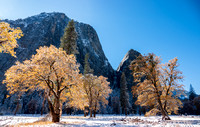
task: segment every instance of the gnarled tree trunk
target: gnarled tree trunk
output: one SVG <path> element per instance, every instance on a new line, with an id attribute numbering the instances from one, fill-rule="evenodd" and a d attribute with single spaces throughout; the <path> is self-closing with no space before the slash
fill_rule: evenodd
<path id="1" fill-rule="evenodd" d="M 14 114 L 15 116 L 18 110 L 19 110 L 20 104 L 20 100 L 21 94 L 19 94 L 17 98 L 17 104 Z"/>
<path id="2" fill-rule="evenodd" d="M 60 103 L 58 98 L 55 98 L 55 104 L 53 105 L 49 97 L 47 97 L 48 102 L 50 111 L 50 113 L 52 116 L 52 122 L 60 122 Z"/>

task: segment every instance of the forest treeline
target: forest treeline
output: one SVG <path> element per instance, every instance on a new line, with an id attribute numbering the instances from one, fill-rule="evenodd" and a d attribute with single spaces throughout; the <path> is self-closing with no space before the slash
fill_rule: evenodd
<path id="1" fill-rule="evenodd" d="M 82 110 L 85 116 L 95 117 L 99 109 L 109 104 L 109 96 L 112 92 L 106 77 L 93 75 L 94 70 L 91 70 L 89 60 L 90 54 L 85 54 L 84 67 L 84 72 L 80 74 L 79 65 L 76 59 L 76 54 L 78 54 L 77 45 L 77 35 L 73 20 L 71 20 L 65 28 L 63 37 L 61 39 L 60 48 L 56 48 L 54 45 L 40 47 L 30 59 L 22 62 L 17 61 L 14 65 L 7 70 L 5 74 L 5 79 L 3 82 L 6 86 L 9 93 L 8 98 L 14 94 L 18 98 L 28 91 L 42 91 L 44 96 L 44 100 L 47 100 L 50 113 L 52 117 L 52 122 L 59 122 L 62 114 L 62 107 L 66 105 L 68 109 L 77 109 Z M 140 114 L 142 113 L 146 116 L 153 115 L 162 115 L 162 120 L 170 120 L 170 114 L 199 114 L 200 102 L 200 97 L 195 92 L 192 86 L 190 86 L 189 98 L 187 100 L 185 92 L 181 83 L 183 79 L 182 72 L 177 68 L 179 67 L 178 58 L 175 58 L 164 64 L 162 64 L 161 58 L 152 53 L 145 55 L 139 55 L 136 59 L 131 62 L 130 67 L 136 85 L 132 87 L 132 95 L 129 94 L 127 88 L 126 78 L 124 73 L 122 73 L 120 83 L 120 98 L 112 103 L 118 113 L 122 113 L 126 115 L 132 113 L 130 109 L 134 107 L 129 102 L 129 97 L 136 98 L 135 103 Z M 23 34 L 20 28 L 11 28 L 9 24 L 4 22 L 0 22 L 0 52 L 8 53 L 16 57 L 14 50 L 17 46 L 17 39 L 21 38 Z M 16 103 L 16 109 L 14 113 L 15 115 L 19 107 L 19 103 Z M 138 113 L 135 109 L 134 113 Z"/>

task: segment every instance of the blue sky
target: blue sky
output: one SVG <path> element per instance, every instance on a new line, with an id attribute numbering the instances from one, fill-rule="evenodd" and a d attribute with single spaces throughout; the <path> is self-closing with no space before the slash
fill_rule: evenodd
<path id="1" fill-rule="evenodd" d="M 132 48 L 144 54 L 152 52 L 159 56 L 166 62 L 174 57 L 178 57 L 180 65 L 180 69 L 185 77 L 183 84 L 185 85 L 187 90 L 189 89 L 189 84 L 192 84 L 198 94 L 200 94 L 200 2 L 197 0 L 0 0 L 0 19 L 13 19 L 24 18 L 44 12 L 63 12 L 69 17 L 81 22 L 89 24 L 95 28 L 97 32 L 106 56 L 115 70 L 117 68 L 120 62 L 128 50 Z"/>

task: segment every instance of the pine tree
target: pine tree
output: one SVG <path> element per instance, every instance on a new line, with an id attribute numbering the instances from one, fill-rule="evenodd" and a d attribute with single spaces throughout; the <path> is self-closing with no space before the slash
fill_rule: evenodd
<path id="1" fill-rule="evenodd" d="M 122 109 L 122 113 L 123 111 L 127 117 L 128 108 L 130 107 L 129 100 L 129 96 L 127 90 L 127 85 L 126 78 L 124 73 L 122 73 L 120 83 L 120 100 Z"/>
<path id="2" fill-rule="evenodd" d="M 191 102 L 197 95 L 192 85 L 190 84 L 189 99 Z"/>
<path id="3" fill-rule="evenodd" d="M 60 47 L 64 49 L 62 50 L 65 50 L 68 55 L 71 54 L 78 54 L 77 45 L 77 41 L 76 43 L 77 38 L 77 34 L 75 30 L 75 25 L 73 20 L 69 21 L 69 22 L 66 28 L 65 28 L 63 37 L 61 39 Z"/>
<path id="4" fill-rule="evenodd" d="M 89 61 L 89 53 L 86 53 L 84 61 L 84 75 L 89 74 L 93 74 L 94 70 L 90 68 L 90 65 L 88 59 Z"/>

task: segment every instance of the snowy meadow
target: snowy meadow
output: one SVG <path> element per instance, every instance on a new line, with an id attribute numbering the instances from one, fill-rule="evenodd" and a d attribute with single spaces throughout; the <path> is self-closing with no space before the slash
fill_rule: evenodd
<path id="1" fill-rule="evenodd" d="M 6 126 L 10 127 L 14 126 L 41 126 L 60 127 L 64 126 L 79 127 L 89 127 L 87 126 L 96 127 L 106 127 L 110 126 L 121 127 L 127 126 L 125 127 L 152 127 L 150 126 L 159 127 L 199 127 L 200 125 L 200 116 L 170 116 L 172 120 L 164 121 L 162 121 L 161 116 L 153 116 L 149 117 L 139 116 L 131 116 L 113 115 L 97 115 L 96 118 L 83 117 L 83 115 L 74 115 L 72 116 L 62 115 L 61 120 L 59 123 L 55 123 L 49 122 L 52 120 L 45 119 L 44 121 L 45 116 L 35 115 L 18 115 L 14 116 L 10 115 L 6 115 L 4 116 L 0 116 L 0 126 Z"/>

